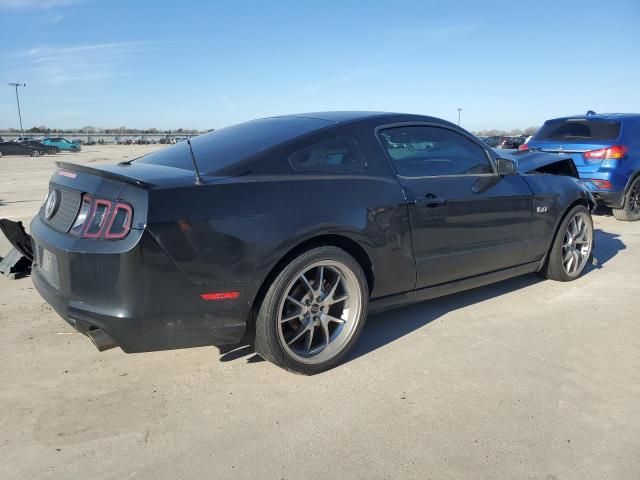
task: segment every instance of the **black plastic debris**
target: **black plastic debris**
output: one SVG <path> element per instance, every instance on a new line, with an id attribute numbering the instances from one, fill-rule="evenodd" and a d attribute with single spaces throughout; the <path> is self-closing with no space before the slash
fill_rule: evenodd
<path id="1" fill-rule="evenodd" d="M 0 258 L 0 274 L 4 275 L 12 279 L 16 279 L 24 277 L 30 274 L 33 260 L 33 253 L 31 237 L 25 231 L 22 222 L 16 222 L 5 219 L 0 219 L 0 229 L 4 234 L 12 245 L 12 249 L 4 258 Z"/>

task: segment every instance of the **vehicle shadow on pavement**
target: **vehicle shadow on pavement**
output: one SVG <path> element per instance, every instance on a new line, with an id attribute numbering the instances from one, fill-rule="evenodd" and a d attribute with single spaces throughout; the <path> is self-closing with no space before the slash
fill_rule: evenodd
<path id="1" fill-rule="evenodd" d="M 347 357 L 345 363 L 365 355 L 414 331 L 453 311 L 531 286 L 545 280 L 535 274 L 532 274 L 507 280 L 491 285 L 470 290 L 373 315 L 369 317 L 360 338 L 353 351 Z"/>
<path id="2" fill-rule="evenodd" d="M 250 357 L 246 359 L 246 363 L 255 363 L 265 361 L 262 357 L 257 354 L 251 345 L 225 345 L 216 347 L 220 350 L 220 355 L 219 362 L 227 362 L 241 359 L 248 356 Z"/>
<path id="3" fill-rule="evenodd" d="M 621 251 L 626 249 L 626 245 L 619 239 L 620 235 L 604 231 L 600 229 L 595 229 L 595 244 L 594 257 L 597 261 L 597 264 L 590 264 L 585 268 L 584 275 L 587 275 L 593 271 L 601 268 Z"/>
<path id="4" fill-rule="evenodd" d="M 354 349 L 345 359 L 345 363 L 367 354 L 412 332 L 453 311 L 531 286 L 545 280 L 536 274 L 531 274 L 490 285 L 431 300 L 369 316 L 361 336 Z M 584 274 L 589 274 L 594 270 L 600 269 L 620 251 L 626 249 L 626 245 L 619 239 L 619 235 L 595 229 L 595 256 L 598 261 L 597 265 L 588 265 Z M 229 345 L 218 347 L 220 354 L 219 361 L 224 362 L 246 359 L 246 363 L 254 363 L 264 361 L 250 345 Z"/>

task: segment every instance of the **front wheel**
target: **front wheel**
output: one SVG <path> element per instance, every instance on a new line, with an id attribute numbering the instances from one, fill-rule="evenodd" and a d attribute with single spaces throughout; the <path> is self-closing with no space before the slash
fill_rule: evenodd
<path id="1" fill-rule="evenodd" d="M 30 156 L 32 157 L 36 157 L 40 156 L 40 151 L 38 150 L 33 150 L 30 152 Z"/>
<path id="2" fill-rule="evenodd" d="M 546 262 L 541 272 L 545 278 L 560 281 L 571 281 L 580 277 L 592 257 L 594 241 L 594 229 L 591 215 L 585 206 L 579 205 L 570 210 L 562 222 L 555 237 Z"/>
<path id="3" fill-rule="evenodd" d="M 261 356 L 275 364 L 290 371 L 308 375 L 323 372 L 337 365 L 355 343 L 365 322 L 368 303 L 368 284 L 361 266 L 352 256 L 337 247 L 323 246 L 305 252 L 289 263 L 273 281 L 264 297 L 256 318 L 255 349 Z"/>
<path id="4" fill-rule="evenodd" d="M 632 183 L 625 196 L 624 203 L 624 207 L 621 209 L 612 209 L 613 215 L 617 220 L 626 221 L 636 221 L 640 220 L 640 177 L 639 175 Z"/>

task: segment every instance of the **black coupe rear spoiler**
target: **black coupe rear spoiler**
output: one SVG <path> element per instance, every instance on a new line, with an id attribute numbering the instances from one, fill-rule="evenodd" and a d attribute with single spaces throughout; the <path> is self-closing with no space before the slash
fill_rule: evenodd
<path id="1" fill-rule="evenodd" d="M 126 183 L 145 188 L 150 188 L 156 186 L 151 183 L 115 173 L 103 170 L 82 165 L 58 161 L 56 164 L 59 168 L 64 170 L 82 172 L 121 182 Z"/>

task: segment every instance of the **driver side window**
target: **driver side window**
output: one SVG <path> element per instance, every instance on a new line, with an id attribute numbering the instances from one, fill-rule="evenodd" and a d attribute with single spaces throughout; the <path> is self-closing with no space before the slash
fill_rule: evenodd
<path id="1" fill-rule="evenodd" d="M 494 170 L 483 148 L 464 136 L 456 132 L 445 128 L 426 126 L 405 126 L 386 129 L 379 132 L 379 138 L 387 152 L 400 176 L 409 177 L 419 177 L 465 175 L 492 174 Z"/>

